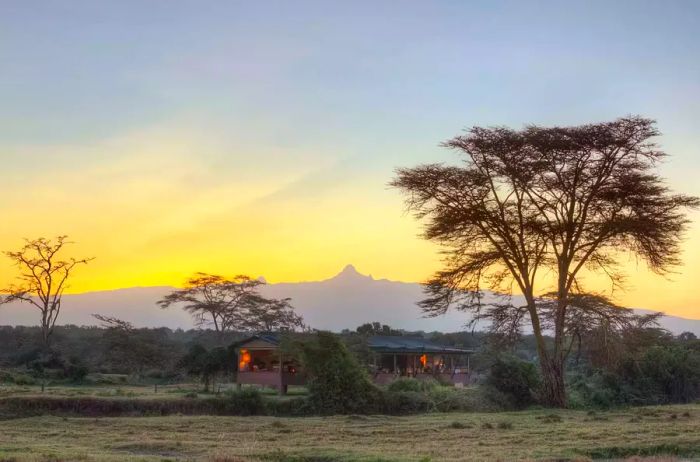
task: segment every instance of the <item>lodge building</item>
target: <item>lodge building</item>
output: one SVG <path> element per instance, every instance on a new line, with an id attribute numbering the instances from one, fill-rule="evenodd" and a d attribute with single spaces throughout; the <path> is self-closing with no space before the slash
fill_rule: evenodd
<path id="1" fill-rule="evenodd" d="M 443 383 L 450 383 L 459 387 L 469 384 L 471 379 L 469 357 L 475 350 L 442 346 L 421 338 L 397 336 L 375 336 L 368 339 L 368 344 L 373 359 L 369 366 L 371 376 L 376 384 L 387 384 L 400 377 L 412 377 L 418 379 L 434 378 Z M 285 394 L 289 385 L 304 385 L 306 376 L 299 360 L 285 355 L 280 347 L 281 338 L 279 333 L 260 333 L 237 343 L 238 365 L 236 380 L 237 385 L 250 384 L 272 387 Z"/>

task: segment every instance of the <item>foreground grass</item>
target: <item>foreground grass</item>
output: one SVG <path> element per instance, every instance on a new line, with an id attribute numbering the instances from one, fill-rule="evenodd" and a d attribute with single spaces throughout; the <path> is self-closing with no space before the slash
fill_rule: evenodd
<path id="1" fill-rule="evenodd" d="M 204 392 L 200 384 L 188 383 L 161 385 L 141 385 L 119 384 L 86 385 L 82 384 L 72 385 L 47 385 L 42 393 L 41 385 L 20 385 L 0 383 L 0 399 L 18 397 L 26 398 L 39 397 L 66 398 L 109 398 L 120 397 L 138 399 L 180 399 L 189 394 L 195 393 L 198 397 L 213 397 L 218 395 L 213 392 Z M 287 398 L 304 395 L 307 390 L 303 387 L 291 386 L 288 391 Z M 237 385 L 230 383 L 225 383 L 217 386 L 217 390 L 222 392 L 235 389 Z M 269 397 L 278 397 L 277 391 L 269 388 L 259 388 L 260 392 Z"/>
<path id="2" fill-rule="evenodd" d="M 294 418 L 254 417 L 196 417 L 78 418 L 40 417 L 0 421 L 0 461 L 58 461 L 67 460 L 102 461 L 129 460 L 133 461 L 198 460 L 218 462 L 267 461 L 279 462 L 392 461 L 453 461 L 486 460 L 623 458 L 633 456 L 677 456 L 683 458 L 700 457 L 700 405 L 636 408 L 620 411 L 592 413 L 580 411 L 528 411 L 509 413 L 433 414 L 404 417 L 374 416 L 349 416 Z"/>

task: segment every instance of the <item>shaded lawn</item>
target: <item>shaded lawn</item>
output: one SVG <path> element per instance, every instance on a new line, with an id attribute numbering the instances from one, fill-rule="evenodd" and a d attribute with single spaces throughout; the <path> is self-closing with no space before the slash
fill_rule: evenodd
<path id="1" fill-rule="evenodd" d="M 700 404 L 635 408 L 608 412 L 560 411 L 536 410 L 508 413 L 468 413 L 432 414 L 401 417 L 377 416 L 346 416 L 298 418 L 181 416 L 120 418 L 76 418 L 42 417 L 0 421 L 0 460 L 23 461 L 75 460 L 98 461 L 131 460 L 136 461 L 193 460 L 225 462 L 260 461 L 330 462 L 337 461 L 425 461 L 620 458 L 636 455 L 675 455 L 686 458 L 700 455 Z"/>

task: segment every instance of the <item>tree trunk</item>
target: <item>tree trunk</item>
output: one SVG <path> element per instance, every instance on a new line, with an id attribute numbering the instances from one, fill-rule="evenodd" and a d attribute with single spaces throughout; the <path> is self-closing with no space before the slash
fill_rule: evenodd
<path id="1" fill-rule="evenodd" d="M 566 393 L 564 377 L 564 357 L 561 353 L 561 350 L 557 348 L 552 352 L 548 349 L 542 332 L 539 318 L 536 307 L 534 296 L 526 294 L 533 330 L 533 335 L 535 336 L 539 362 L 543 381 L 541 397 L 543 404 L 553 407 L 566 407 Z"/>
<path id="2" fill-rule="evenodd" d="M 540 362 L 543 380 L 542 393 L 542 399 L 545 405 L 549 406 L 562 408 L 566 407 L 566 391 L 564 377 L 564 361 L 560 358 L 547 359 L 542 357 Z"/>

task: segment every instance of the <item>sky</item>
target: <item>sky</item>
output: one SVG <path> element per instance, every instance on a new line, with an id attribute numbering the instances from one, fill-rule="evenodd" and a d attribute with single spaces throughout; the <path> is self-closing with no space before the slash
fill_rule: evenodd
<path id="1" fill-rule="evenodd" d="M 387 186 L 395 167 L 454 160 L 454 155 L 438 145 L 473 125 L 568 125 L 604 121 L 633 113 L 654 118 L 663 134 L 658 141 L 671 156 L 660 169 L 677 192 L 700 195 L 700 128 L 700 1 L 587 1 L 357 1 L 353 2 L 135 1 L 18 1 L 0 1 L 0 246 L 4 251 L 21 247 L 23 238 L 68 234 L 74 242 L 71 253 L 96 259 L 75 275 L 69 291 L 80 292 L 136 286 L 179 285 L 192 272 L 262 275 L 270 282 L 316 280 L 332 276 L 348 263 L 379 278 L 421 282 L 440 266 L 436 247 L 419 239 L 420 224 L 404 211 L 401 194 Z M 695 290 L 700 274 L 700 217 L 698 213 L 684 243 L 683 266 L 667 278 L 656 277 L 630 260 L 627 292 L 614 294 L 620 303 L 700 319 L 700 294 Z M 8 261 L 0 262 L 0 283 L 9 283 L 14 273 Z"/>

